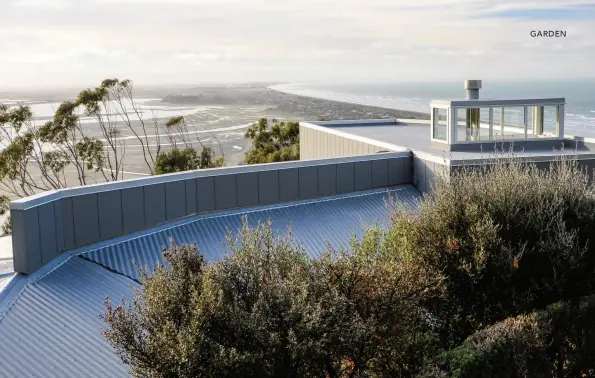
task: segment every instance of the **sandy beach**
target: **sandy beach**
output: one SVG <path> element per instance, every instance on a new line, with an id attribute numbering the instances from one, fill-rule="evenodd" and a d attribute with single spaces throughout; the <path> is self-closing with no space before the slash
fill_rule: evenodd
<path id="1" fill-rule="evenodd" d="M 194 146 L 211 145 L 219 156 L 224 155 L 227 166 L 240 165 L 251 142 L 244 138 L 245 130 L 261 117 L 291 121 L 390 118 L 416 118 L 429 119 L 429 114 L 368 106 L 325 100 L 284 93 L 270 89 L 265 85 L 243 85 L 222 87 L 167 88 L 135 90 L 136 99 L 147 98 L 153 99 L 147 103 L 157 109 L 167 109 L 158 114 L 176 115 L 183 114 L 188 125 L 188 138 Z M 124 178 L 135 178 L 150 175 L 149 170 L 145 162 L 139 139 L 127 128 L 122 126 L 120 139 L 125 145 L 125 157 Z M 61 101 L 73 99 L 75 91 L 59 93 L 0 93 L 1 99 L 26 99 L 37 104 L 49 104 L 55 108 Z M 148 143 L 153 153 L 157 152 L 158 144 L 162 152 L 174 148 L 161 133 L 155 131 L 151 121 L 145 122 Z M 85 121 L 83 125 L 85 132 L 90 136 L 102 137 L 97 124 Z M 100 182 L 104 180 L 98 173 L 89 178 L 88 183 Z M 142 124 L 136 120 L 132 125 L 138 133 L 142 130 Z M 67 168 L 68 175 L 75 177 L 75 168 Z M 46 109 L 40 116 L 40 121 L 48 117 Z M 157 121 L 164 124 L 167 118 L 163 117 Z"/>

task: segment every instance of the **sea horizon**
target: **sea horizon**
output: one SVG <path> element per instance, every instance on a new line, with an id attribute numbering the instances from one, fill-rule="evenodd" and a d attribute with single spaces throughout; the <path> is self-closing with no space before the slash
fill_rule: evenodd
<path id="1" fill-rule="evenodd" d="M 282 84 L 270 86 L 271 89 L 286 93 L 321 99 L 394 109 L 430 113 L 430 101 L 434 99 L 464 99 L 465 93 L 462 82 L 422 82 L 375 84 L 344 84 L 322 83 L 318 82 Z M 595 79 L 569 79 L 565 80 L 483 81 L 483 87 L 480 92 L 480 98 L 535 98 L 562 97 L 566 98 L 566 133 L 570 135 L 574 134 L 588 136 L 595 136 Z"/>

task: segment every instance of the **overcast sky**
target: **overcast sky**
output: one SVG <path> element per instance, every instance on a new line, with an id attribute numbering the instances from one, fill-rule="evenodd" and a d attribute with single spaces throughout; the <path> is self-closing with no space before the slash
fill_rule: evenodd
<path id="1" fill-rule="evenodd" d="M 140 84 L 271 81 L 321 81 L 359 82 L 514 78 L 569 77 L 595 77 L 595 1 L 578 0 L 290 0 L 0 0 L 0 89 L 37 86 L 42 87 L 92 85 L 107 77 L 129 78 Z M 562 39 L 531 38 L 530 30 L 565 30 L 568 36 Z"/>

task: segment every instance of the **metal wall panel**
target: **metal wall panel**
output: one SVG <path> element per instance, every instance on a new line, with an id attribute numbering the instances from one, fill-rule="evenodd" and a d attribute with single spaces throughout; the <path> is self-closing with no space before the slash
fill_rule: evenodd
<path id="1" fill-rule="evenodd" d="M 405 174 L 408 180 L 407 182 L 409 182 L 413 183 L 414 173 L 414 158 L 413 153 L 412 155 L 405 157 L 405 165 L 404 163 L 405 170 Z"/>
<path id="2" fill-rule="evenodd" d="M 63 237 L 64 235 L 64 250 L 69 250 L 75 248 L 76 244 L 75 244 L 74 221 L 72 202 L 72 198 L 64 198 L 60 200 L 62 211 Z"/>
<path id="3" fill-rule="evenodd" d="M 403 159 L 392 158 L 394 159 L 389 159 L 388 164 L 388 177 L 389 185 L 397 185 L 403 182 L 404 170 L 403 163 Z"/>
<path id="4" fill-rule="evenodd" d="M 215 201 L 217 210 L 228 209 L 233 208 L 238 206 L 237 183 L 237 174 L 231 175 L 224 175 L 215 177 Z"/>
<path id="5" fill-rule="evenodd" d="M 251 173 L 243 173 L 237 175 L 237 205 L 241 207 L 258 205 L 259 197 L 258 172 L 253 172 Z"/>
<path id="6" fill-rule="evenodd" d="M 317 132 L 316 130 L 315 137 L 317 143 L 317 147 L 315 153 L 313 157 L 316 159 L 316 158 L 320 158 L 323 156 L 326 143 L 325 138 L 325 134 L 321 134 L 318 130 Z"/>
<path id="7" fill-rule="evenodd" d="M 358 162 L 354 163 L 355 185 L 355 191 L 363 190 L 367 190 L 372 188 L 371 174 L 372 172 L 371 165 L 371 161 L 366 161 L 362 162 Z"/>
<path id="8" fill-rule="evenodd" d="M 388 164 L 388 159 L 384 160 L 371 161 L 371 178 L 372 188 L 379 188 L 388 186 L 389 181 Z"/>
<path id="9" fill-rule="evenodd" d="M 337 166 L 337 192 L 340 194 L 346 193 L 354 191 L 355 186 L 355 182 L 354 163 L 338 163 Z"/>
<path id="10" fill-rule="evenodd" d="M 25 241 L 26 259 L 27 263 L 26 264 L 28 272 L 33 272 L 43 266 L 41 250 L 40 233 L 40 228 L 37 208 L 24 212 L 24 228 L 26 231 L 24 237 Z"/>
<path id="11" fill-rule="evenodd" d="M 135 232 L 145 228 L 145 211 L 144 192 L 143 187 L 133 188 L 125 189 L 121 191 L 122 200 L 123 222 L 123 228 L 124 234 Z"/>
<path id="12" fill-rule="evenodd" d="M 94 243 L 100 240 L 99 219 L 98 202 L 98 198 L 97 194 L 88 194 L 90 195 L 85 195 L 73 197 L 72 202 L 76 247 L 78 247 Z"/>
<path id="13" fill-rule="evenodd" d="M 184 180 L 185 185 L 186 207 L 186 215 L 190 215 L 198 213 L 197 200 L 197 194 L 196 179 Z"/>
<path id="14" fill-rule="evenodd" d="M 98 193 L 99 209 L 99 227 L 101 232 L 100 236 L 102 240 L 110 239 L 118 236 L 124 234 L 122 207 L 122 190 L 115 190 L 113 191 Z"/>
<path id="15" fill-rule="evenodd" d="M 11 209 L 10 212 L 12 228 L 12 245 L 14 253 L 13 254 L 13 266 L 15 271 L 25 273 L 29 273 L 28 262 L 28 252 L 25 237 L 24 210 L 17 210 Z"/>
<path id="16" fill-rule="evenodd" d="M 58 251 L 59 254 L 65 250 L 64 241 L 64 229 L 62 209 L 62 200 L 53 201 L 55 219 L 54 220 L 56 227 L 56 239 Z"/>
<path id="17" fill-rule="evenodd" d="M 435 174 L 436 168 L 436 163 L 432 161 L 427 160 L 423 160 L 426 169 L 425 170 L 425 186 L 426 192 L 427 192 L 431 191 L 435 182 L 436 178 L 436 172 Z"/>
<path id="18" fill-rule="evenodd" d="M 278 169 L 273 171 L 268 171 L 258 172 L 259 204 L 265 205 L 275 203 L 280 201 L 279 173 Z"/>
<path id="19" fill-rule="evenodd" d="M 337 193 L 337 167 L 336 163 L 331 165 L 319 166 L 318 169 L 318 196 L 326 196 L 333 195 Z"/>
<path id="20" fill-rule="evenodd" d="M 299 198 L 310 198 L 318 196 L 318 180 L 317 167 L 315 166 L 313 167 L 309 167 L 299 168 Z"/>
<path id="21" fill-rule="evenodd" d="M 300 157 L 302 160 L 306 160 L 310 159 L 311 153 L 312 144 L 310 140 L 313 130 L 302 126 L 300 126 Z"/>
<path id="22" fill-rule="evenodd" d="M 40 229 L 40 239 L 41 259 L 41 263 L 44 264 L 48 262 L 58 255 L 60 251 L 58 249 L 56 237 L 56 223 L 54 211 L 54 204 L 50 202 L 37 207 L 38 213 Z"/>
<path id="23" fill-rule="evenodd" d="M 279 191 L 280 201 L 286 202 L 287 201 L 292 201 L 296 200 L 300 198 L 299 189 L 299 168 L 292 168 L 290 169 L 285 169 L 279 170 Z"/>
<path id="24" fill-rule="evenodd" d="M 166 183 L 165 188 L 166 202 L 165 200 L 166 208 L 167 220 L 171 220 L 181 218 L 186 215 L 186 186 L 184 181 L 174 181 L 176 182 Z"/>
<path id="25" fill-rule="evenodd" d="M 340 138 L 336 136 L 333 135 L 329 140 L 330 141 L 329 146 L 331 156 L 337 157 L 341 156 L 340 155 L 338 151 L 338 148 L 340 144 Z"/>
<path id="26" fill-rule="evenodd" d="M 146 227 L 151 227 L 167 221 L 167 217 L 165 191 L 165 184 L 148 185 L 144 187 L 144 191 L 145 223 Z"/>
<path id="27" fill-rule="evenodd" d="M 371 154 L 369 150 L 369 144 L 364 142 L 358 142 L 358 145 L 357 150 L 358 154 L 356 155 L 367 155 Z"/>
<path id="28" fill-rule="evenodd" d="M 215 181 L 214 177 L 205 177 L 197 179 L 197 204 L 199 213 L 209 211 L 213 211 L 216 209 L 215 198 Z"/>
<path id="29" fill-rule="evenodd" d="M 425 184 L 426 184 L 425 177 L 425 165 L 423 162 L 423 160 L 417 157 L 414 157 L 414 170 L 415 184 L 417 188 L 420 192 L 425 193 L 426 189 Z"/>
<path id="30" fill-rule="evenodd" d="M 300 126 L 300 156 L 301 160 L 306 160 L 341 157 L 348 156 L 357 156 L 374 154 L 387 149 L 375 145 L 336 135 Z"/>

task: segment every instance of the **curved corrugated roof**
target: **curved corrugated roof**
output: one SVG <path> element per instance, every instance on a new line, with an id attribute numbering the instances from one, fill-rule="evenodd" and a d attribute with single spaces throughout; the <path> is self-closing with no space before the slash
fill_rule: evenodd
<path id="1" fill-rule="evenodd" d="M 272 226 L 277 234 L 285 233 L 290 223 L 293 239 L 304 247 L 307 253 L 314 257 L 327 250 L 327 242 L 336 248 L 347 244 L 353 235 L 360 236 L 365 228 L 376 223 L 385 224 L 390 214 L 389 207 L 393 207 L 396 200 L 412 207 L 421 194 L 410 184 L 394 189 L 370 192 L 310 201 L 292 203 L 287 205 L 236 211 L 221 215 L 199 216 L 183 224 L 159 230 L 142 236 L 106 246 L 84 253 L 82 256 L 115 271 L 137 280 L 140 278 L 137 266 L 153 268 L 157 263 L 162 262 L 162 248 L 167 245 L 170 236 L 177 244 L 196 243 L 198 248 L 209 261 L 220 260 L 228 251 L 225 238 L 228 229 L 236 234 L 242 225 L 242 219 L 245 215 L 252 226 L 272 219 Z"/>
<path id="2" fill-rule="evenodd" d="M 0 321 L 0 376 L 5 377 L 88 377 L 97 376 L 112 377 L 127 376 L 127 369 L 101 334 L 105 324 L 99 316 L 104 313 L 104 300 L 106 296 L 118 300 L 122 296 L 130 296 L 133 287 L 138 286 L 135 282 L 125 277 L 111 272 L 96 264 L 73 256 L 66 262 L 33 284 L 29 284 L 9 310 Z"/>
<path id="3" fill-rule="evenodd" d="M 336 247 L 347 244 L 353 234 L 361 235 L 364 225 L 387 222 L 390 208 L 396 200 L 413 207 L 421 194 L 412 186 L 406 185 L 388 190 L 367 192 L 322 199 L 200 216 L 167 224 L 155 229 L 123 237 L 111 242 L 102 243 L 60 256 L 35 275 L 27 277 L 19 275 L 8 292 L 0 292 L 0 377 L 40 376 L 47 377 L 127 376 L 127 369 L 101 334 L 105 325 L 100 315 L 104 313 L 104 300 L 106 296 L 116 300 L 122 296 L 130 298 L 134 287 L 139 287 L 131 278 L 139 278 L 133 260 L 140 265 L 154 265 L 161 260 L 161 247 L 167 245 L 169 235 L 178 243 L 195 243 L 210 261 L 224 257 L 226 249 L 223 245 L 227 229 L 234 231 L 240 228 L 243 215 L 247 216 L 251 225 L 271 219 L 276 232 L 285 232 L 288 224 L 292 224 L 294 240 L 303 245 L 310 255 L 315 256 L 326 249 L 326 241 Z"/>

